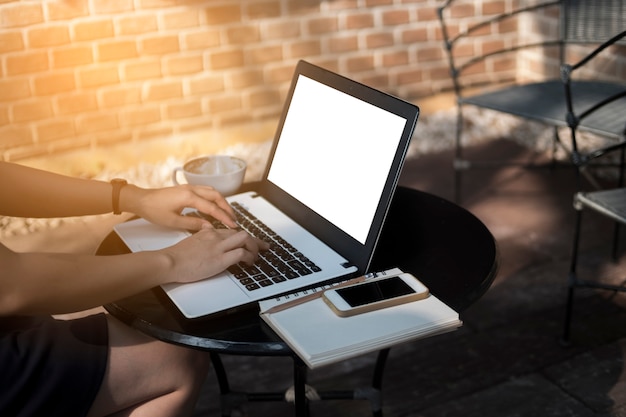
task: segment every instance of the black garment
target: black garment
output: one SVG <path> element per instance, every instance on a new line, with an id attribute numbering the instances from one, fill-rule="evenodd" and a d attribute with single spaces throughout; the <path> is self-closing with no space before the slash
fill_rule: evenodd
<path id="1" fill-rule="evenodd" d="M 77 417 L 86 415 L 90 408 L 101 385 L 107 365 L 108 349 L 108 333 L 106 317 L 103 313 L 74 320 L 57 320 L 49 316 L 35 317 L 0 317 L 0 416 L 10 417 L 42 416 Z"/>

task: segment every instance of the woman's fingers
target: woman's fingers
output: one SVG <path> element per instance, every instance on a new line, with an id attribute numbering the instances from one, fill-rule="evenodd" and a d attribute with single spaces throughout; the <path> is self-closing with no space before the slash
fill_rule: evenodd
<path id="1" fill-rule="evenodd" d="M 241 262 L 251 264 L 257 260 L 259 252 L 269 249 L 269 244 L 253 237 L 244 231 L 236 231 L 232 229 L 215 229 L 208 225 L 203 225 L 201 230 L 173 246 L 163 249 L 172 258 L 173 272 L 171 276 L 176 278 L 173 282 L 189 282 L 215 275 L 223 271 L 230 266 Z"/>
<path id="2" fill-rule="evenodd" d="M 259 239 L 253 237 L 245 231 L 237 231 L 230 229 L 214 229 L 210 226 L 203 225 L 201 230 L 196 234 L 199 239 L 206 240 L 206 244 L 210 247 L 206 248 L 207 254 L 215 251 L 217 256 L 221 258 L 226 267 L 240 262 L 244 262 L 250 264 L 256 261 L 259 252 L 269 249 L 269 244 Z"/>
<path id="3" fill-rule="evenodd" d="M 201 212 L 209 215 L 220 221 L 229 227 L 236 227 L 235 214 L 232 208 L 224 198 L 216 191 L 213 188 L 204 186 L 194 186 L 192 189 L 194 193 L 195 197 L 189 206 L 194 208 Z"/>
<path id="4" fill-rule="evenodd" d="M 244 231 L 238 231 L 227 239 L 223 241 L 224 249 L 224 254 L 229 260 L 229 266 L 236 263 L 242 262 L 250 264 L 254 263 L 258 257 L 259 252 L 269 249 L 269 245 L 268 243 L 253 237 Z"/>

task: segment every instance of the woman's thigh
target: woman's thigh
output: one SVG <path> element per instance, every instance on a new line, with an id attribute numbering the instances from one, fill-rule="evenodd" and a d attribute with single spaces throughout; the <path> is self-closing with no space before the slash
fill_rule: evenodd
<path id="1" fill-rule="evenodd" d="M 130 327 L 107 314 L 109 330 L 109 354 L 107 367 L 101 387 L 92 407 L 90 415 L 105 415 L 146 403 L 176 391 L 183 390 L 183 394 L 192 396 L 197 393 L 208 372 L 210 360 L 208 353 L 186 348 L 156 340 Z"/>

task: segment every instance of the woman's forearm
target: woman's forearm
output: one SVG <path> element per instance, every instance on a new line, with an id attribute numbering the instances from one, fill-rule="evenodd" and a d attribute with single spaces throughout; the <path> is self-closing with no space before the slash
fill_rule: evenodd
<path id="1" fill-rule="evenodd" d="M 0 315 L 15 314 L 57 314 L 78 311 L 100 305 L 135 294 L 174 279 L 168 276 L 172 270 L 167 256 L 160 252 L 145 252 L 126 255 L 100 257 L 85 255 L 41 253 L 13 253 L 4 248 L 2 277 L 0 279 Z"/>
<path id="2" fill-rule="evenodd" d="M 106 213 L 112 211 L 112 185 L 106 182 L 75 178 L 61 175 L 15 164 L 0 162 L 0 214 L 8 216 L 31 217 L 65 217 Z"/>

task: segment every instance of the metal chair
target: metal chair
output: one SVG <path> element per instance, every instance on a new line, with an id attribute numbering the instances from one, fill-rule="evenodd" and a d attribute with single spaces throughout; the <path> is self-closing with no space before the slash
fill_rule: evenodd
<path id="1" fill-rule="evenodd" d="M 618 251 L 619 226 L 626 223 L 626 188 L 624 188 L 624 165 L 626 150 L 626 105 L 624 101 L 626 94 L 626 85 L 620 90 L 606 96 L 594 103 L 589 102 L 584 89 L 579 90 L 573 79 L 573 75 L 604 50 L 619 40 L 626 38 L 625 30 L 596 49 L 574 65 L 563 65 L 561 70 L 565 91 L 564 96 L 567 108 L 567 122 L 571 135 L 572 161 L 576 169 L 580 190 L 574 196 L 574 208 L 577 210 L 569 275 L 565 319 L 562 339 L 565 344 L 569 343 L 574 295 L 576 288 L 591 288 L 614 291 L 626 292 L 626 286 L 603 283 L 600 276 L 592 280 L 581 278 L 577 272 L 583 210 L 592 211 L 616 221 L 613 237 L 613 259 L 617 261 Z M 595 149 L 581 150 L 579 146 L 578 129 L 584 122 L 589 126 L 601 125 L 610 126 L 611 130 L 619 133 L 618 141 Z M 616 178 L 617 188 L 601 189 L 602 185 L 588 171 L 594 161 L 608 156 L 614 152 L 618 152 L 618 160 L 604 164 L 612 166 L 615 162 L 619 168 Z M 587 178 L 593 187 L 592 191 L 584 191 L 583 178 Z"/>
<path id="2" fill-rule="evenodd" d="M 574 207 L 577 213 L 574 235 L 574 240 L 568 280 L 568 287 L 565 311 L 565 317 L 562 338 L 562 343 L 568 345 L 570 341 L 571 328 L 575 289 L 586 288 L 622 292 L 626 292 L 626 286 L 603 283 L 600 276 L 593 279 L 584 279 L 579 276 L 577 269 L 579 254 L 579 244 L 581 236 L 581 227 L 583 210 L 587 209 L 608 217 L 616 221 L 616 226 L 613 245 L 613 257 L 616 258 L 618 248 L 617 244 L 618 228 L 620 224 L 626 224 L 626 188 L 615 188 L 615 189 L 576 193 L 574 197 Z"/>
<path id="3" fill-rule="evenodd" d="M 553 163 L 558 146 L 570 152 L 560 139 L 558 129 L 567 126 L 565 98 L 563 94 L 563 85 L 558 75 L 538 82 L 502 86 L 502 79 L 494 80 L 495 72 L 488 70 L 500 66 L 510 68 L 509 81 L 516 79 L 517 67 L 515 59 L 520 59 L 519 52 L 529 50 L 542 52 L 546 60 L 557 59 L 561 65 L 573 54 L 569 51 L 574 45 L 589 44 L 601 44 L 626 28 L 626 2 L 622 0 L 563 0 L 544 2 L 527 6 L 528 2 L 513 2 L 522 5 L 516 9 L 478 21 L 474 18 L 469 19 L 468 27 L 462 28 L 466 21 L 459 22 L 456 18 L 460 15 L 462 6 L 472 5 L 472 1 L 446 0 L 438 10 L 445 46 L 449 60 L 450 72 L 457 101 L 457 118 L 454 169 L 455 173 L 454 193 L 457 203 L 461 200 L 461 173 L 471 167 L 487 167 L 511 161 L 498 161 L 471 160 L 464 155 L 463 132 L 464 121 L 463 106 L 470 105 L 496 111 L 543 123 L 554 128 Z M 606 110 L 612 110 L 610 105 L 591 117 L 581 120 L 576 129 L 618 139 L 622 136 L 620 128 L 611 123 L 605 123 L 601 115 Z M 592 81 L 580 81 L 573 87 L 591 103 L 623 87 L 615 83 Z M 537 41 L 525 41 L 526 36 L 519 36 L 523 22 L 542 26 L 542 38 Z M 559 29 L 546 24 L 546 16 L 559 15 Z M 482 50 L 473 49 L 474 42 L 482 38 L 491 41 L 482 43 Z M 625 100 L 612 106 L 624 108 Z M 534 18 L 525 22 L 523 18 Z"/>

